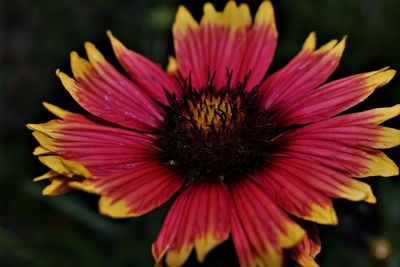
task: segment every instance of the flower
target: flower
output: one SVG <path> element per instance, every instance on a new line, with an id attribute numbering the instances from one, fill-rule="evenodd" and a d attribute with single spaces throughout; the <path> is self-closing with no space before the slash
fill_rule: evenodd
<path id="1" fill-rule="evenodd" d="M 325 83 L 338 64 L 345 46 L 346 38 L 331 41 L 316 50 L 316 34 L 310 33 L 298 55 L 280 70 L 264 78 L 274 53 L 278 37 L 271 2 L 263 1 L 253 19 L 247 5 L 229 1 L 222 12 L 217 12 L 211 4 L 204 4 L 204 15 L 198 23 L 185 7 L 179 7 L 173 29 L 176 58 L 171 57 L 166 72 L 153 62 L 128 49 L 108 31 L 114 52 L 129 78 L 118 72 L 90 42 L 85 44 L 88 61 L 78 56 L 76 52 L 71 53 L 72 78 L 58 69 L 56 74 L 74 99 L 91 114 L 79 115 L 46 103 L 45 107 L 59 118 L 46 123 L 28 125 L 40 145 L 33 153 L 52 170 L 34 180 L 48 179 L 52 183 L 43 190 L 43 195 L 57 195 L 76 189 L 100 195 L 99 208 L 101 213 L 115 218 L 134 217 L 147 213 L 176 196 L 152 249 L 157 265 L 165 259 L 168 266 L 182 266 L 191 252 L 195 250 L 199 261 L 204 261 L 208 252 L 231 235 L 241 266 L 281 266 L 285 251 L 302 266 L 318 266 L 314 259 L 320 248 L 316 228 L 305 221 L 321 224 L 338 224 L 331 198 L 340 198 L 371 203 L 376 201 L 370 187 L 357 178 L 372 176 L 394 176 L 399 172 L 395 163 L 379 150 L 400 145 L 400 131 L 379 124 L 400 114 L 400 105 L 354 113 L 338 115 L 361 101 L 393 78 L 395 71 L 389 68 L 360 74 Z"/>

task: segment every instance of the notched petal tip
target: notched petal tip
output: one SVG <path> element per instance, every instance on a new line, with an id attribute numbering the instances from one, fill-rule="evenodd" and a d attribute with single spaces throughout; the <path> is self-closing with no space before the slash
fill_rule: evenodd
<path id="1" fill-rule="evenodd" d="M 200 25 L 204 25 L 206 24 L 211 25 L 215 25 L 220 26 L 224 24 L 225 23 L 225 19 L 223 15 L 215 9 L 214 5 L 212 3 L 208 2 L 206 2 L 203 7 L 203 15 L 200 21 Z"/>
<path id="2" fill-rule="evenodd" d="M 379 70 L 366 73 L 366 78 L 367 76 L 366 82 L 368 86 L 373 86 L 377 88 L 379 88 L 385 85 L 391 81 L 396 74 L 396 72 L 394 69 L 390 69 L 390 67 L 386 67 Z"/>
<path id="3" fill-rule="evenodd" d="M 239 28 L 243 27 L 244 25 L 242 21 L 242 17 L 238 9 L 237 5 L 235 1 L 228 1 L 221 15 L 225 24 L 230 26 L 229 27 L 234 31 L 235 31 Z"/>
<path id="4" fill-rule="evenodd" d="M 256 13 L 254 21 L 255 26 L 256 25 L 269 25 L 274 29 L 276 34 L 277 34 L 276 30 L 275 17 L 274 9 L 270 1 L 263 1 L 260 5 L 257 12 Z"/>
<path id="5" fill-rule="evenodd" d="M 74 77 L 78 79 L 79 78 L 83 78 L 89 75 L 90 71 L 92 67 L 88 61 L 80 57 L 77 52 L 74 51 L 70 53 L 71 68 L 74 76 Z M 67 75 L 61 72 L 59 72 L 60 76 L 60 80 L 62 76 L 67 76 Z"/>
<path id="6" fill-rule="evenodd" d="M 187 29 L 189 28 L 196 29 L 200 26 L 199 25 L 190 12 L 187 8 L 182 5 L 180 5 L 177 12 L 175 17 L 175 21 L 173 25 L 173 32 L 177 32 L 186 33 Z"/>
<path id="7" fill-rule="evenodd" d="M 250 26 L 252 23 L 252 18 L 249 6 L 245 3 L 241 3 L 238 7 L 238 9 L 241 15 L 242 19 L 243 22 L 245 26 Z"/>

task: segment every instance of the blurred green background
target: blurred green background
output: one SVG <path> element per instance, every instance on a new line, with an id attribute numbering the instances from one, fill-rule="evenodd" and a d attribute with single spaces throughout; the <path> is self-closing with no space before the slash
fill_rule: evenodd
<path id="1" fill-rule="evenodd" d="M 104 31 L 111 29 L 115 35 L 129 47 L 165 66 L 167 56 L 173 52 L 171 29 L 175 10 L 179 4 L 184 4 L 199 18 L 203 1 L 173 1 L 125 0 L 117 1 L 95 0 L 84 1 L 74 0 L 11 0 L 0 0 L 0 112 L 1 116 L 0 163 L 0 266 L 134 266 L 153 266 L 150 247 L 158 232 L 167 208 L 163 207 L 141 218 L 114 220 L 99 215 L 97 211 L 97 197 L 79 192 L 74 192 L 61 197 L 42 197 L 40 192 L 44 185 L 31 183 L 32 178 L 47 171 L 31 154 L 36 144 L 24 125 L 29 122 L 44 122 L 53 118 L 42 106 L 40 101 L 47 101 L 63 107 L 77 111 L 82 111 L 71 99 L 54 74 L 56 67 L 69 72 L 69 51 L 76 50 L 83 56 L 83 42 L 89 40 L 95 43 L 111 62 L 116 63 Z M 307 34 L 313 30 L 317 32 L 320 44 L 348 33 L 348 43 L 341 65 L 331 78 L 336 78 L 389 66 L 400 69 L 400 2 L 396 0 L 282 0 L 273 1 L 280 35 L 278 48 L 271 71 L 281 67 L 299 50 Z M 362 267 L 377 266 L 400 267 L 400 178 L 366 179 L 374 188 L 378 201 L 376 205 L 335 201 L 340 221 L 339 227 L 321 227 L 323 250 L 318 259 L 322 267 L 347 266 Z M 392 82 L 353 110 L 360 110 L 400 103 L 400 80 L 397 76 Z M 211 252 L 203 266 L 237 266 L 237 261 L 230 241 Z M 372 251 L 377 248 L 389 248 L 390 255 L 380 261 Z M 392 149 L 387 153 L 400 164 L 399 150 Z M 387 122 L 387 126 L 400 127 L 400 119 Z M 186 266 L 199 266 L 192 256 Z M 261 1 L 251 1 L 253 13 Z"/>

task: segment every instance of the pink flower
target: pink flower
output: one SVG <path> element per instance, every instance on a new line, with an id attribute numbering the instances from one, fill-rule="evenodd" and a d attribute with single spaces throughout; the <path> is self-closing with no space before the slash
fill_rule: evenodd
<path id="1" fill-rule="evenodd" d="M 333 40 L 317 49 L 315 33 L 310 34 L 298 55 L 279 71 L 264 78 L 275 51 L 277 36 L 273 9 L 270 2 L 264 0 L 253 19 L 247 5 L 228 1 L 223 12 L 217 12 L 211 4 L 205 4 L 202 20 L 198 23 L 184 7 L 179 7 L 173 29 L 176 58 L 171 57 L 166 72 L 153 62 L 128 49 L 108 32 L 114 51 L 129 78 L 118 72 L 90 42 L 85 44 L 88 61 L 71 52 L 72 78 L 57 69 L 57 75 L 75 100 L 91 114 L 82 115 L 66 111 L 45 102 L 45 107 L 59 118 L 45 124 L 28 124 L 40 145 L 33 153 L 52 170 L 34 180 L 50 179 L 51 183 L 43 191 L 43 195 L 56 195 L 75 189 L 100 195 L 99 208 L 101 213 L 116 218 L 135 217 L 149 212 L 176 195 L 177 196 L 151 249 L 158 265 L 165 259 L 167 266 L 182 266 L 194 248 L 199 261 L 204 261 L 208 252 L 231 235 L 241 266 L 282 266 L 283 249 L 293 248 L 288 253 L 302 266 L 317 266 L 314 259 L 320 248 L 318 238 L 303 220 L 321 224 L 338 224 L 331 198 L 342 198 L 354 201 L 376 202 L 370 186 L 358 179 L 369 176 L 394 176 L 399 172 L 395 163 L 379 150 L 400 145 L 400 131 L 379 124 L 400 114 L 400 105 L 344 115 L 339 114 L 362 101 L 393 78 L 395 71 L 388 68 L 356 75 L 325 83 L 337 66 L 345 46 L 345 37 L 341 41 Z"/>

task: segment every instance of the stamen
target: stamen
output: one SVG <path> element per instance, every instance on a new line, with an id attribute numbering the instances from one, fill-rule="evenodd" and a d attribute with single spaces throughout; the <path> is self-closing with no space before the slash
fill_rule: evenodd
<path id="1" fill-rule="evenodd" d="M 271 122 L 269 114 L 262 109 L 259 103 L 258 89 L 254 88 L 249 91 L 245 90 L 248 75 L 245 76 L 243 82 L 232 85 L 232 71 L 227 70 L 227 79 L 226 86 L 221 88 L 215 88 L 213 84 L 215 73 L 208 72 L 208 79 L 207 86 L 198 90 L 192 87 L 191 75 L 182 83 L 183 97 L 179 101 L 175 95 L 167 94 L 169 106 L 165 107 L 166 113 L 163 129 L 159 134 L 156 143 L 162 152 L 161 161 L 185 172 L 190 179 L 219 179 L 225 182 L 240 176 L 245 172 L 250 174 L 266 162 L 265 158 L 270 154 L 273 148 L 270 142 L 275 134 L 275 124 Z"/>

